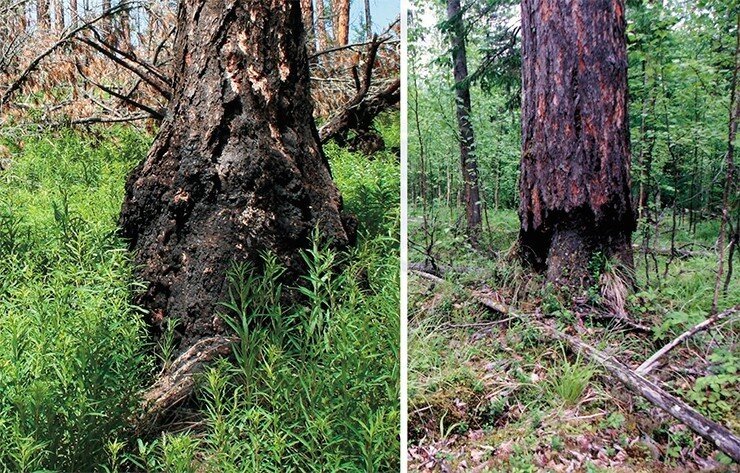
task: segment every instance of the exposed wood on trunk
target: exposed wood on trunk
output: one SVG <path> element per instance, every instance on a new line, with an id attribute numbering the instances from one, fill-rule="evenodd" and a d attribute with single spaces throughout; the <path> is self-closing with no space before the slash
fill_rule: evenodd
<path id="1" fill-rule="evenodd" d="M 447 18 L 451 25 L 449 33 L 452 51 L 453 74 L 455 83 L 456 109 L 460 154 L 460 161 L 463 183 L 463 203 L 465 207 L 468 239 L 473 247 L 477 247 L 482 220 L 481 207 L 481 200 L 478 179 L 478 173 L 474 132 L 470 119 L 471 115 L 471 102 L 467 62 L 465 34 L 460 0 L 447 0 Z"/>
<path id="2" fill-rule="evenodd" d="M 627 116 L 627 67 L 624 1 L 595 2 L 588 0 L 524 0 L 522 4 L 523 68 L 522 129 L 523 133 L 519 214 L 521 222 L 520 247 L 524 261 L 539 271 L 546 271 L 548 280 L 555 285 L 584 286 L 590 283 L 588 263 L 597 251 L 632 268 L 631 234 L 635 227 L 630 195 L 630 175 L 629 132 Z"/>
<path id="3" fill-rule="evenodd" d="M 635 370 L 636 374 L 643 376 L 647 374 L 657 366 L 658 361 L 675 348 L 694 335 L 715 325 L 716 323 L 733 315 L 740 311 L 740 305 L 739 305 L 712 316 L 691 328 L 680 335 L 655 353 L 643 363 Z"/>
<path id="4" fill-rule="evenodd" d="M 272 252 L 286 269 L 285 278 L 293 282 L 305 269 L 299 250 L 308 246 L 314 228 L 337 248 L 347 246 L 351 236 L 341 217 L 341 200 L 320 143 L 312 115 L 308 68 L 299 3 L 293 0 L 199 0 L 180 3 L 175 44 L 175 84 L 167 116 L 147 157 L 129 176 L 119 224 L 133 254 L 138 278 L 148 284 L 136 302 L 149 310 L 148 322 L 155 336 L 161 333 L 162 323 L 175 317 L 180 325 L 178 353 L 185 352 L 202 338 L 223 334 L 228 329 L 217 314 L 227 296 L 226 272 L 236 263 L 250 263 L 260 269 L 263 252 Z"/>

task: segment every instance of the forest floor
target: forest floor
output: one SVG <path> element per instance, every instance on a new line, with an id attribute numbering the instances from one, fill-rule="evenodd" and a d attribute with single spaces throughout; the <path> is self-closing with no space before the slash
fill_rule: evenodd
<path id="1" fill-rule="evenodd" d="M 173 354 L 166 334 L 155 347 L 147 338 L 140 309 L 131 305 L 131 296 L 141 285 L 132 279 L 129 257 L 115 231 L 127 174 L 146 154 L 153 136 L 130 126 L 72 131 L 3 130 L 0 140 L 0 431 L 0 471 L 26 472 L 35 471 L 149 471 L 190 472 L 388 470 L 398 469 L 399 391 L 399 161 L 395 152 L 382 152 L 370 157 L 329 144 L 325 147 L 347 210 L 358 215 L 360 233 L 358 245 L 346 254 L 337 254 L 317 243 L 303 255 L 311 271 L 300 284 L 307 299 L 300 307 L 282 307 L 274 301 L 282 287 L 275 276 L 281 270 L 270 264 L 271 275 L 253 275 L 244 267 L 230 275 L 235 291 L 249 299 L 240 310 L 282 322 L 251 331 L 236 349 L 235 359 L 217 364 L 200 379 L 197 398 L 166 434 L 140 436 L 131 431 L 131 422 L 140 412 L 140 395 Z M 392 115 L 377 122 L 390 150 L 400 145 L 398 118 Z M 315 324 L 320 340 L 304 337 L 305 324 Z M 341 259 L 342 272 L 335 271 Z"/>
<path id="2" fill-rule="evenodd" d="M 636 251 L 638 291 L 630 295 L 625 305 L 629 317 L 652 329 L 652 333 L 641 333 L 612 320 L 591 316 L 609 313 L 597 287 L 575 304 L 568 294 L 555 294 L 541 279 L 526 272 L 512 256 L 519 225 L 515 211 L 492 212 L 482 251 L 472 251 L 456 228 L 457 214 L 443 210 L 432 212 L 427 225 L 435 230 L 424 236 L 420 214 L 410 212 L 410 262 L 424 262 L 423 242 L 434 236 L 432 255 L 446 271 L 443 282 L 433 282 L 409 272 L 409 465 L 411 471 L 531 471 L 642 472 L 739 471 L 731 460 L 664 412 L 630 392 L 599 367 L 573 354 L 567 347 L 518 318 L 494 313 L 471 299 L 470 289 L 484 291 L 489 297 L 522 313 L 540 313 L 568 332 L 634 368 L 681 332 L 708 317 L 713 295 L 717 257 L 712 249 L 718 230 L 718 221 L 700 222 L 694 232 L 679 224 L 676 241 L 680 247 L 707 254 L 672 261 L 664 277 L 666 257 L 657 256 L 658 276 L 650 257 L 650 285 L 646 281 L 644 258 Z M 736 432 L 740 431 L 739 329 L 737 319 L 716 325 L 675 349 L 649 376 L 707 416 Z M 721 310 L 740 303 L 740 278 L 734 277 L 718 305 Z M 661 228 L 660 248 L 670 248 L 670 228 Z"/>

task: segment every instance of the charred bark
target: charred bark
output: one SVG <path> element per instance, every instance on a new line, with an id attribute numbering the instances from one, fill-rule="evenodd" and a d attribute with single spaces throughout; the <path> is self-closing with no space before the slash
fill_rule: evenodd
<path id="1" fill-rule="evenodd" d="M 463 181 L 463 201 L 466 213 L 468 239 L 474 247 L 478 247 L 478 237 L 482 223 L 481 207 L 474 133 L 473 127 L 470 121 L 471 113 L 471 100 L 469 87 L 466 48 L 460 0 L 448 0 L 447 7 L 447 14 L 450 25 L 450 38 L 452 50 L 453 71 L 455 83 L 456 97 L 456 111 L 459 134 L 460 162 Z"/>
<path id="2" fill-rule="evenodd" d="M 331 177 L 327 160 L 322 150 L 312 116 L 307 58 L 299 5 L 295 0 L 199 0 L 180 3 L 175 48 L 177 63 L 174 92 L 167 116 L 147 158 L 133 171 L 126 184 L 126 194 L 120 218 L 122 233 L 133 251 L 138 277 L 148 284 L 136 302 L 149 310 L 148 320 L 155 335 L 160 334 L 163 320 L 175 318 L 179 321 L 180 354 L 205 337 L 222 333 L 226 329 L 218 317 L 219 303 L 226 298 L 225 274 L 234 263 L 248 261 L 259 267 L 261 252 L 272 251 L 287 268 L 286 278 L 293 280 L 304 270 L 298 250 L 307 246 L 313 229 L 318 226 L 322 235 L 341 248 L 350 240 L 340 216 L 341 199 Z"/>
<path id="3" fill-rule="evenodd" d="M 522 118 L 523 140 L 520 185 L 520 247 L 523 260 L 537 270 L 546 271 L 548 280 L 557 285 L 582 286 L 590 282 L 588 264 L 595 252 L 618 259 L 628 268 L 632 268 L 631 236 L 635 223 L 630 196 L 630 162 L 627 111 L 627 72 L 624 0 L 579 0 L 572 2 L 561 0 L 524 0 L 522 4 L 523 58 L 523 85 Z"/>

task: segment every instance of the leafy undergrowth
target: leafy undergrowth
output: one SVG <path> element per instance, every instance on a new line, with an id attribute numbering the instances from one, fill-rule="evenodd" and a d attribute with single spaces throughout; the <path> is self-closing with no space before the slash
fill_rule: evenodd
<path id="1" fill-rule="evenodd" d="M 639 292 L 630 296 L 625 306 L 630 317 L 654 329 L 653 335 L 637 332 L 619 323 L 591 315 L 606 315 L 609 304 L 596 286 L 581 298 L 555 293 L 512 259 L 518 224 L 515 212 L 503 211 L 489 214 L 492 231 L 484 233 L 485 251 L 475 252 L 466 246 L 464 236 L 455 230 L 456 215 L 438 211 L 429 219 L 435 240 L 434 255 L 448 283 L 438 284 L 411 274 L 409 281 L 409 459 L 411 471 L 697 471 L 703 469 L 728 470 L 730 459 L 671 417 L 625 389 L 598 366 L 594 366 L 525 322 L 488 311 L 472 300 L 467 289 L 484 290 L 491 298 L 525 313 L 539 313 L 554 320 L 560 327 L 634 368 L 675 336 L 707 317 L 712 301 L 716 255 L 711 250 L 704 256 L 673 260 L 664 279 L 665 257 L 658 258 L 660 281 L 658 285 L 653 260 L 650 286 L 645 281 L 644 259 L 636 257 Z M 736 322 L 718 326 L 678 348 L 650 376 L 709 417 L 736 431 L 740 429 L 738 385 L 738 327 Z M 682 229 L 677 235 L 681 245 L 694 241 L 697 248 L 711 248 L 716 234 L 716 222 L 700 223 L 695 236 Z M 422 219 L 412 213 L 410 232 L 412 241 L 410 261 L 424 261 Z M 720 309 L 740 303 L 740 284 L 736 276 L 719 304 Z M 593 264 L 602 271 L 610 265 Z M 671 242 L 661 241 L 662 249 Z"/>
<path id="2" fill-rule="evenodd" d="M 0 424 L 0 471 L 39 471 L 80 472 L 97 471 L 369 471 L 398 469 L 399 383 L 398 158 L 382 154 L 372 159 L 329 146 L 334 176 L 344 196 L 346 206 L 358 215 L 361 233 L 358 246 L 347 254 L 337 254 L 318 244 L 303 254 L 312 272 L 301 283 L 307 302 L 299 307 L 280 307 L 276 278 L 281 268 L 269 263 L 272 273 L 257 277 L 246 267 L 235 268 L 231 276 L 234 299 L 224 305 L 224 314 L 237 329 L 246 326 L 234 362 L 223 361 L 202 376 L 196 399 L 179 431 L 139 440 L 130 431 L 131 419 L 137 415 L 140 393 L 154 378 L 154 352 L 163 350 L 148 343 L 140 311 L 128 301 L 138 286 L 132 278 L 127 255 L 115 232 L 126 173 L 146 154 L 151 138 L 124 127 L 87 134 L 64 132 L 6 138 L 3 144 L 10 153 L 0 172 Z"/>

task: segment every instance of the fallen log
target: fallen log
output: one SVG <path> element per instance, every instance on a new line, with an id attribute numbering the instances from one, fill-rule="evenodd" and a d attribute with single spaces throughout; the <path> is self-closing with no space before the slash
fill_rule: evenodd
<path id="1" fill-rule="evenodd" d="M 612 357 L 586 344 L 577 338 L 564 334 L 538 321 L 537 326 L 546 327 L 551 335 L 568 343 L 574 351 L 600 364 L 615 378 L 621 382 L 632 391 L 640 395 L 690 428 L 695 432 L 710 442 L 718 449 L 728 455 L 736 462 L 740 462 L 740 439 L 732 431 L 718 423 L 708 419 L 684 402 L 668 393 L 657 385 L 632 371 L 623 364 Z"/>
<path id="2" fill-rule="evenodd" d="M 686 250 L 675 248 L 672 250 L 669 248 L 643 248 L 642 245 L 633 245 L 633 249 L 639 249 L 646 252 L 661 256 L 666 256 L 670 257 L 672 254 L 675 258 L 686 259 L 694 257 L 707 257 L 713 254 L 709 251 Z"/>
<path id="3" fill-rule="evenodd" d="M 641 396 L 690 428 L 699 435 L 712 443 L 715 447 L 729 456 L 736 462 L 740 462 L 740 439 L 731 431 L 725 427 L 705 417 L 686 403 L 668 393 L 656 384 L 634 372 L 613 357 L 594 348 L 577 338 L 563 333 L 552 326 L 540 320 L 536 317 L 517 313 L 507 306 L 496 301 L 480 292 L 470 291 L 470 295 L 482 305 L 501 314 L 513 316 L 534 326 L 551 336 L 565 342 L 577 353 L 600 365 L 614 378 L 619 381 L 632 391 Z"/>
<path id="4" fill-rule="evenodd" d="M 697 333 L 704 330 L 708 329 L 719 321 L 727 318 L 737 313 L 740 309 L 740 304 L 734 307 L 710 317 L 686 331 L 667 344 L 662 348 L 656 352 L 636 369 L 635 373 L 642 376 L 647 374 L 654 369 L 660 359 L 679 345 Z"/>

